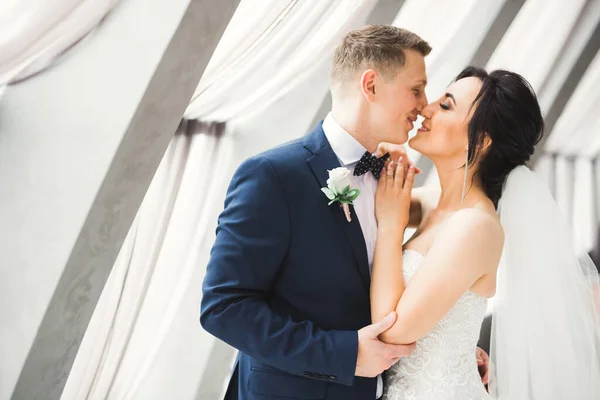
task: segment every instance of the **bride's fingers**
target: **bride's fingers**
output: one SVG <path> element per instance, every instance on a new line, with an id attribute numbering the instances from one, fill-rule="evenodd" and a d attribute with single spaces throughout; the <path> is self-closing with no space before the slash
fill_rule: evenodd
<path id="1" fill-rule="evenodd" d="M 413 190 L 415 172 L 416 168 L 412 165 L 409 169 L 405 179 L 403 188 L 409 193 Z"/>
<path id="2" fill-rule="evenodd" d="M 392 162 L 388 166 L 387 170 L 386 179 L 386 189 L 390 189 L 393 188 L 394 184 L 394 174 L 397 164 L 398 163 Z"/>
<path id="3" fill-rule="evenodd" d="M 402 156 L 404 157 L 401 157 L 399 162 L 400 162 L 403 167 L 404 172 L 404 176 L 406 176 L 406 173 L 411 164 L 411 161 L 406 156 Z"/>
<path id="4" fill-rule="evenodd" d="M 405 165 L 403 157 L 402 156 L 399 160 L 395 173 L 394 186 L 394 188 L 401 190 L 402 189 L 405 177 L 404 170 L 405 172 Z"/>
<path id="5" fill-rule="evenodd" d="M 416 174 L 420 174 L 422 172 L 420 168 L 418 168 L 414 162 L 410 161 L 409 162 L 409 167 L 412 166 L 416 167 L 415 168 L 415 172 Z"/>
<path id="6" fill-rule="evenodd" d="M 386 186 L 387 178 L 387 169 L 389 168 L 384 166 L 381 171 L 379 180 L 378 181 L 378 186 L 377 190 L 380 191 L 381 191 L 385 190 Z"/>

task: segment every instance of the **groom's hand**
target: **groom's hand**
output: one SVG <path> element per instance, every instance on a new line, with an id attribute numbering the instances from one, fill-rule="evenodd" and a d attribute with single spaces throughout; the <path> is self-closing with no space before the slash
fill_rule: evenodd
<path id="1" fill-rule="evenodd" d="M 487 386 L 489 379 L 489 358 L 486 352 L 482 348 L 477 347 L 476 354 L 477 363 L 480 375 L 481 375 L 483 384 Z"/>
<path id="2" fill-rule="evenodd" d="M 375 377 L 388 369 L 400 359 L 398 358 L 410 355 L 415 348 L 415 344 L 403 345 L 387 344 L 379 340 L 378 336 L 393 326 L 397 318 L 396 312 L 391 312 L 382 320 L 373 324 L 363 328 L 358 331 L 358 354 L 355 375 L 363 377 Z"/>
<path id="3" fill-rule="evenodd" d="M 392 161 L 398 162 L 401 157 L 403 160 L 404 172 L 407 173 L 410 166 L 415 166 L 415 173 L 418 174 L 422 172 L 407 156 L 405 147 L 402 145 L 385 142 L 381 142 L 378 146 L 374 156 L 381 157 L 387 153 L 391 154 L 390 155 L 388 163 Z"/>

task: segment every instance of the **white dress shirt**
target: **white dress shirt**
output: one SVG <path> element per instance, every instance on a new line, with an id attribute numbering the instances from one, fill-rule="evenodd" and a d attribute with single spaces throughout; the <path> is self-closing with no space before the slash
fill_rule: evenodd
<path id="1" fill-rule="evenodd" d="M 369 269 L 372 269 L 373 258 L 377 236 L 377 226 L 375 214 L 375 195 L 377 187 L 377 181 L 371 173 L 368 172 L 361 176 L 352 176 L 352 187 L 360 189 L 360 194 L 354 202 L 354 209 L 364 236 L 368 258 Z M 325 119 L 322 126 L 324 133 L 339 161 L 341 166 L 353 172 L 356 165 L 366 150 L 356 139 L 347 132 L 334 120 L 330 112 Z M 376 400 L 383 395 L 383 385 L 382 376 L 377 376 L 377 387 Z"/>

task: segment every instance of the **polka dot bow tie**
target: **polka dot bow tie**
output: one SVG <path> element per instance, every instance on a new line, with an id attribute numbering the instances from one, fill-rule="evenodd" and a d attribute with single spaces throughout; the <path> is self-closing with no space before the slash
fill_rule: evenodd
<path id="1" fill-rule="evenodd" d="M 379 179 L 386 160 L 390 157 L 389 153 L 387 153 L 383 156 L 381 158 L 377 158 L 367 151 L 363 155 L 357 164 L 354 170 L 354 176 L 360 176 L 370 171 L 375 178 L 375 179 Z"/>

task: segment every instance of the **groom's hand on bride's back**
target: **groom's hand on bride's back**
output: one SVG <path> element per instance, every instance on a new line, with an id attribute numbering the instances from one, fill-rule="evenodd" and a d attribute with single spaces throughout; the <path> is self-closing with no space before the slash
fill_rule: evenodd
<path id="1" fill-rule="evenodd" d="M 378 336 L 393 326 L 397 317 L 396 312 L 392 312 L 380 321 L 365 327 L 358 331 L 358 354 L 355 375 L 363 377 L 375 377 L 388 369 L 397 362 L 400 357 L 404 357 L 410 355 L 415 348 L 415 344 L 403 345 L 387 344 L 379 340 Z"/>

